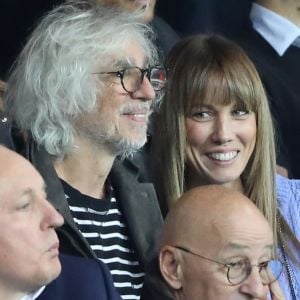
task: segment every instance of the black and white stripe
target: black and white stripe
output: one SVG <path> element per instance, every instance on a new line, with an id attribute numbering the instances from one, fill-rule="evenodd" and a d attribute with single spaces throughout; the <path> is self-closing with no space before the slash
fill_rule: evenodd
<path id="1" fill-rule="evenodd" d="M 124 221 L 124 218 L 119 208 L 117 200 L 113 195 L 112 188 L 109 193 L 111 195 L 105 199 L 96 199 L 82 194 L 63 181 L 65 192 L 73 218 L 83 236 L 85 237 L 99 259 L 100 259 L 107 265 L 111 272 L 114 283 L 122 298 L 130 300 L 140 299 L 140 294 L 144 279 L 144 273 L 138 261 L 129 237 L 128 229 Z"/>

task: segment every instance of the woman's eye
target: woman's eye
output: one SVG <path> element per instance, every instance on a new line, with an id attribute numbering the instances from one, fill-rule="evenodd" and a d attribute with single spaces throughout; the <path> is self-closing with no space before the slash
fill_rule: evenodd
<path id="1" fill-rule="evenodd" d="M 208 118 L 213 114 L 209 111 L 200 111 L 198 112 L 194 112 L 192 115 L 193 118 L 196 119 L 203 119 Z"/>
<path id="2" fill-rule="evenodd" d="M 235 109 L 237 110 L 233 110 L 232 113 L 234 116 L 241 117 L 249 114 L 249 111 L 247 110 L 239 109 Z"/>

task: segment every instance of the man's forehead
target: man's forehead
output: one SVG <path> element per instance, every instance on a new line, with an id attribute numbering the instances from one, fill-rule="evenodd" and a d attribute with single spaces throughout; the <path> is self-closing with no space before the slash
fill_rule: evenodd
<path id="1" fill-rule="evenodd" d="M 271 259 L 274 254 L 275 245 L 274 247 L 273 241 L 265 241 L 265 243 L 248 243 L 250 244 L 245 243 L 233 242 L 229 244 L 224 247 L 220 247 L 218 251 L 213 251 L 216 249 L 211 249 L 211 255 L 216 259 L 222 261 L 226 261 L 226 259 L 235 258 L 240 258 L 247 259 L 256 263 L 263 259 Z"/>
<path id="2" fill-rule="evenodd" d="M 0 168 L 0 178 L 4 180 L 9 180 L 16 179 L 18 182 L 17 178 L 23 178 L 27 180 L 37 179 L 41 182 L 41 186 L 45 183 L 40 175 L 31 164 L 31 163 L 17 153 L 2 146 L 0 146 L 0 164 L 3 168 Z"/>
<path id="3" fill-rule="evenodd" d="M 0 166 L 1 164 L 0 172 L 0 176 L 5 176 L 12 167 L 15 167 L 15 163 L 18 163 L 20 160 L 16 153 L 1 145 L 0 146 Z"/>
<path id="4" fill-rule="evenodd" d="M 46 185 L 43 179 L 38 173 L 26 172 L 22 173 L 23 177 L 18 175 L 14 177 L 12 176 L 9 177 L 5 176 L 0 176 L 0 193 L 6 201 L 2 204 L 14 203 L 22 198 L 20 197 L 28 196 L 32 198 L 42 193 L 46 197 Z M 27 175 L 29 177 L 24 177 Z"/>

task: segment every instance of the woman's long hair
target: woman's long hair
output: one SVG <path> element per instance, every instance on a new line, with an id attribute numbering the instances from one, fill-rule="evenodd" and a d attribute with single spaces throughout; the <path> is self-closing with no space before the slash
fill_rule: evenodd
<path id="1" fill-rule="evenodd" d="M 199 35 L 181 40 L 171 52 L 166 63 L 169 73 L 165 94 L 156 117 L 153 148 L 156 162 L 155 173 L 157 180 L 156 185 L 162 209 L 166 210 L 186 189 L 185 175 L 186 171 L 186 132 L 185 121 L 193 104 L 197 103 L 200 107 L 202 103 L 227 104 L 234 102 L 255 114 L 257 128 L 256 145 L 245 170 L 241 175 L 242 182 L 245 193 L 257 206 L 263 213 L 272 225 L 276 240 L 276 214 L 275 179 L 275 156 L 274 133 L 268 102 L 259 76 L 253 64 L 240 47 L 228 40 L 218 36 L 205 36 Z"/>

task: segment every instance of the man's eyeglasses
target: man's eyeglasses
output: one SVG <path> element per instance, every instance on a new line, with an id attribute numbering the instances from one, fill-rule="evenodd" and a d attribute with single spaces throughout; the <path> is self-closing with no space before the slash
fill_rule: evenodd
<path id="1" fill-rule="evenodd" d="M 140 89 L 144 79 L 145 74 L 152 86 L 155 91 L 160 91 L 164 87 L 166 80 L 166 69 L 163 67 L 157 66 L 143 69 L 138 67 L 128 67 L 118 71 L 105 72 L 91 73 L 94 74 L 110 74 L 115 75 L 120 78 L 123 87 L 125 91 L 129 93 L 133 93 Z"/>
<path id="2" fill-rule="evenodd" d="M 248 259 L 245 259 L 238 261 L 230 263 L 223 263 L 200 255 L 195 253 L 184 247 L 178 246 L 173 246 L 173 247 L 198 257 L 206 260 L 212 262 L 222 265 L 227 268 L 227 279 L 230 285 L 238 285 L 245 281 L 250 275 L 254 266 L 258 268 L 262 283 L 265 285 L 268 285 L 274 282 L 278 279 L 282 272 L 283 266 L 282 262 L 279 260 L 270 260 L 260 263 L 256 265 L 252 265 Z"/>

